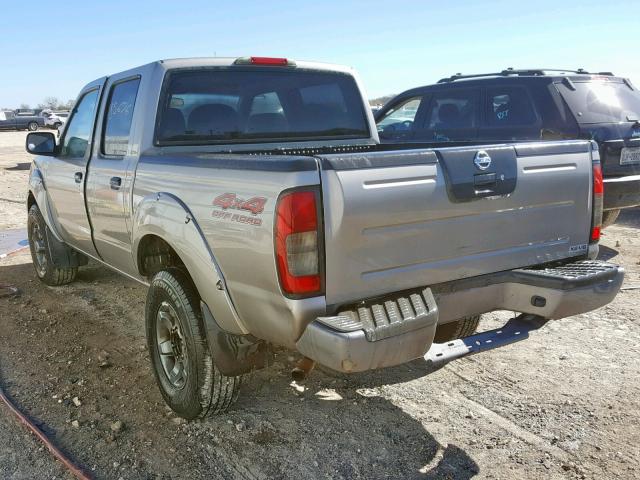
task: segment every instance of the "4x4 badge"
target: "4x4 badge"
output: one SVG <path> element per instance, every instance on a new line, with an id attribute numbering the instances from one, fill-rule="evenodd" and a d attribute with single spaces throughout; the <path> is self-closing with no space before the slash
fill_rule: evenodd
<path id="1" fill-rule="evenodd" d="M 489 168 L 492 162 L 491 158 L 487 152 L 483 150 L 479 150 L 475 155 L 474 159 L 474 163 L 477 168 L 481 170 L 485 170 Z"/>

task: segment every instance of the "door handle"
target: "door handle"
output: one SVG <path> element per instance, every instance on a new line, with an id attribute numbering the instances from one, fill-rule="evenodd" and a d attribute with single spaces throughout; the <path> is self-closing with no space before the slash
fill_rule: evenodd
<path id="1" fill-rule="evenodd" d="M 80 183 L 82 182 L 83 174 L 82 172 L 76 172 L 74 175 L 75 184 L 76 183 Z"/>
<path id="2" fill-rule="evenodd" d="M 110 182 L 110 188 L 113 190 L 119 190 L 121 186 L 122 179 L 119 177 L 111 177 Z"/>

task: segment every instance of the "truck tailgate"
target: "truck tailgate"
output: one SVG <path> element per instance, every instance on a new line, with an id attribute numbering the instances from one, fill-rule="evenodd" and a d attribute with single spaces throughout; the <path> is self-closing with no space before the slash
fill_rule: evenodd
<path id="1" fill-rule="evenodd" d="M 556 142 L 482 147 L 467 147 L 363 153 L 321 155 L 326 261 L 326 304 L 340 304 L 400 290 L 542 263 L 585 254 L 588 246 L 591 220 L 592 170 L 591 147 L 588 142 Z"/>

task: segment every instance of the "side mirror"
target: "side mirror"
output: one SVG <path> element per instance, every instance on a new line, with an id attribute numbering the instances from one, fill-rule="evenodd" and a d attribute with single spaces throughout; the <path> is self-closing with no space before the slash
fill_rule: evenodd
<path id="1" fill-rule="evenodd" d="M 37 155 L 45 155 L 52 156 L 56 154 L 56 142 L 54 134 L 50 132 L 32 132 L 27 135 L 26 140 L 26 152 Z"/>

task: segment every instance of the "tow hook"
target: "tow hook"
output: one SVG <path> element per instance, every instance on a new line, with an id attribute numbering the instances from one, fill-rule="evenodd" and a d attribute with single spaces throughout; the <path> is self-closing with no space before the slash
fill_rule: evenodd
<path id="1" fill-rule="evenodd" d="M 291 374 L 293 379 L 297 382 L 304 381 L 308 376 L 315 366 L 315 361 L 307 357 L 304 357 L 298 361 L 296 365 L 292 370 Z"/>

